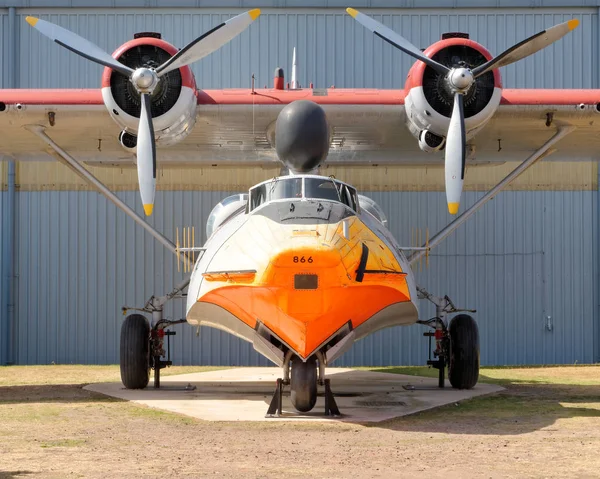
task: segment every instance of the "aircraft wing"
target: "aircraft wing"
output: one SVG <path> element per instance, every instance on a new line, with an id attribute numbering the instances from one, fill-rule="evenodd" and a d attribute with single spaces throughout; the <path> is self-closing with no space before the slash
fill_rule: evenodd
<path id="1" fill-rule="evenodd" d="M 170 164 L 229 164 L 272 164 L 277 161 L 273 144 L 275 121 L 283 106 L 295 100 L 310 100 L 322 105 L 326 112 L 331 129 L 331 147 L 328 159 L 329 164 L 365 165 L 370 164 L 443 164 L 443 153 L 429 154 L 422 152 L 408 128 L 404 104 L 405 90 L 340 89 L 330 88 L 293 90 L 258 89 L 201 90 L 197 94 L 196 125 L 188 136 L 178 143 L 158 149 L 158 162 L 163 166 Z M 133 165 L 134 156 L 122 148 L 118 140 L 120 129 L 112 120 L 105 108 L 100 90 L 0 90 L 0 154 L 18 160 L 52 159 L 45 144 L 27 129 L 29 125 L 42 125 L 53 140 L 79 160 L 91 163 L 120 166 Z M 549 158 L 553 160 L 597 160 L 600 152 L 600 90 L 506 90 L 502 92 L 501 104 L 490 121 L 468 144 L 469 163 L 520 161 L 550 138 L 560 124 L 571 124 L 577 129 L 557 144 L 558 151 Z"/>

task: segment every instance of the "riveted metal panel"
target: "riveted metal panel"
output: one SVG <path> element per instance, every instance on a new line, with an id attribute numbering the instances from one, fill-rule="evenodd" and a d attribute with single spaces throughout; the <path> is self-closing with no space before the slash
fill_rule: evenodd
<path id="1" fill-rule="evenodd" d="M 299 82 L 306 87 L 311 81 L 316 86 L 401 88 L 413 60 L 376 37 L 356 22 L 341 9 L 266 9 L 255 23 L 224 47 L 193 66 L 198 86 L 204 88 L 251 87 L 251 74 L 256 74 L 256 86 L 272 85 L 274 67 L 282 66 L 288 79 L 291 69 L 291 49 L 297 46 Z M 418 47 L 425 48 L 440 38 L 441 33 L 449 31 L 465 31 L 495 54 L 548 27 L 575 17 L 581 21 L 581 26 L 554 45 L 535 55 L 503 69 L 504 86 L 510 88 L 590 88 L 597 85 L 596 65 L 598 36 L 597 10 L 588 8 L 554 9 L 420 9 L 368 9 L 364 11 L 402 34 Z M 167 41 L 181 47 L 242 9 L 146 9 L 142 11 L 134 9 L 105 10 L 49 9 L 43 10 L 19 9 L 20 86 L 27 88 L 57 87 L 80 88 L 99 86 L 102 67 L 69 52 L 44 37 L 24 22 L 24 15 L 33 14 L 72 30 L 111 52 L 139 31 L 159 31 Z"/>
<path id="2" fill-rule="evenodd" d="M 594 260 L 597 240 L 596 192 L 540 192 L 508 192 L 501 194 L 443 244 L 417 272 L 418 281 L 435 294 L 450 295 L 457 305 L 476 309 L 481 335 L 481 356 L 483 364 L 513 364 L 594 362 L 596 315 L 597 264 Z M 175 257 L 102 197 L 92 192 L 18 192 L 18 279 L 17 284 L 18 362 L 23 364 L 44 363 L 117 363 L 121 305 L 141 306 L 151 294 L 164 294 L 184 277 L 177 271 Z M 412 228 L 421 228 L 423 241 L 427 227 L 432 235 L 448 221 L 443 193 L 374 192 L 366 193 L 382 205 L 389 219 L 392 231 L 404 245 L 410 245 Z M 174 342 L 175 363 L 242 365 L 268 364 L 248 344 L 216 329 L 202 328 L 198 340 L 192 327 L 181 324 Z M 423 364 L 427 356 L 427 342 L 420 325 L 382 331 L 361 341 L 337 363 L 341 365 Z M 152 224 L 173 239 L 176 226 L 195 225 L 197 241 L 204 240 L 204 224 L 213 205 L 234 191 L 188 192 L 158 192 Z M 167 317 L 178 318 L 184 315 L 184 303 L 175 301 L 166 308 Z M 119 192 L 119 196 L 142 213 L 136 192 Z M 464 204 L 471 205 L 482 193 L 466 192 Z M 432 307 L 421 303 L 421 314 L 426 318 L 435 315 Z"/>

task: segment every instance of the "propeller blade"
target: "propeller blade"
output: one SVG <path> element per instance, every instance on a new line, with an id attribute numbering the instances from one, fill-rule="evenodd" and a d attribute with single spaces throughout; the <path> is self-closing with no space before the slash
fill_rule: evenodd
<path id="1" fill-rule="evenodd" d="M 137 140 L 137 162 L 138 178 L 141 198 L 146 216 L 150 216 L 152 213 L 154 202 L 156 178 L 156 150 L 154 132 L 151 113 L 151 101 L 150 94 L 146 93 L 141 93 L 141 109 Z"/>
<path id="2" fill-rule="evenodd" d="M 463 94 L 457 92 L 454 97 L 454 104 L 447 135 L 446 142 L 445 165 L 445 180 L 447 201 L 449 213 L 454 215 L 458 213 L 464 178 L 466 155 L 466 138 L 464 114 L 463 99 Z"/>
<path id="3" fill-rule="evenodd" d="M 130 76 L 134 70 L 119 62 L 103 50 L 89 41 L 55 24 L 33 17 L 29 16 L 25 18 L 29 24 L 41 33 L 51 39 L 58 44 L 79 55 L 87 59 L 102 65 L 108 67 L 125 75 Z"/>
<path id="4" fill-rule="evenodd" d="M 207 32 L 190 43 L 183 48 L 172 57 L 156 69 L 159 77 L 171 71 L 192 63 L 197 61 L 215 51 L 238 35 L 250 25 L 261 14 L 260 9 L 254 9 L 236 16 L 224 22 Z"/>
<path id="5" fill-rule="evenodd" d="M 403 37 L 379 22 L 364 14 L 363 14 L 352 8 L 346 8 L 347 13 L 365 27 L 371 31 L 377 36 L 399 49 L 430 66 L 439 73 L 443 75 L 447 74 L 450 70 L 445 66 L 426 56 L 422 52 Z"/>
<path id="6" fill-rule="evenodd" d="M 560 39 L 579 25 L 579 20 L 573 19 L 564 23 L 552 27 L 536 34 L 510 48 L 484 64 L 477 67 L 472 70 L 474 76 L 478 77 L 493 69 L 508 65 L 531 55 L 555 42 Z"/>

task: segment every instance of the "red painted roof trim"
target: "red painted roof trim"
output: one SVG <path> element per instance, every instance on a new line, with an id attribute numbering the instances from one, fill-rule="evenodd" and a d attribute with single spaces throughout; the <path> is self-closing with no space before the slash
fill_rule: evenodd
<path id="1" fill-rule="evenodd" d="M 270 105 L 287 104 L 297 100 L 309 100 L 322 105 L 332 104 L 343 105 L 404 105 L 405 90 L 348 89 L 338 89 L 332 88 L 325 90 L 314 90 L 310 89 L 294 90 L 256 89 L 254 95 L 250 89 L 202 90 L 197 92 L 199 106 L 212 104 L 231 105 Z"/>
<path id="2" fill-rule="evenodd" d="M 314 95 L 312 90 L 286 90 L 260 89 L 253 95 L 249 89 L 227 89 L 225 90 L 204 90 L 198 92 L 198 104 L 203 105 L 217 104 L 266 105 L 287 104 L 295 100 L 304 99 L 311 100 L 319 104 L 362 105 L 404 105 L 405 90 L 334 89 L 327 89 L 327 95 Z M 0 102 L 10 105 L 20 103 L 26 105 L 103 105 L 101 89 L 8 89 L 0 91 Z M 518 106 L 539 105 L 597 105 L 600 101 L 600 90 L 584 89 L 504 89 L 501 104 Z"/>
<path id="3" fill-rule="evenodd" d="M 581 104 L 590 105 L 597 105 L 600 101 L 600 90 L 584 89 L 506 89 L 502 91 L 501 105 L 508 105 L 522 106 L 535 105 L 577 105 Z"/>
<path id="4" fill-rule="evenodd" d="M 6 90 L 0 90 L 0 102 L 7 104 L 44 105 L 104 105 L 100 89 L 8 89 Z"/>

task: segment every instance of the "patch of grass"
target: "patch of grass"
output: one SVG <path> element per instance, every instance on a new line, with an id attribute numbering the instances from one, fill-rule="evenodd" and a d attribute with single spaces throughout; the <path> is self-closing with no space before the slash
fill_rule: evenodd
<path id="1" fill-rule="evenodd" d="M 48 441 L 41 443 L 40 447 L 44 448 L 65 447 L 80 447 L 85 445 L 85 441 L 76 439 L 60 439 L 56 440 Z"/>
<path id="2" fill-rule="evenodd" d="M 50 404 L 31 403 L 12 406 L 4 403 L 0 403 L 0 409 L 3 419 L 11 419 L 24 422 L 32 422 L 49 421 L 56 422 L 60 421 L 60 416 L 62 411 L 60 407 Z"/>
<path id="3" fill-rule="evenodd" d="M 469 433 L 484 434 L 496 433 L 501 434 L 523 432 L 532 428 L 540 428 L 562 419 L 571 419 L 575 421 L 588 421 L 592 418 L 600 418 L 600 368 L 597 364 L 576 366 L 506 367 L 485 367 L 480 370 L 479 382 L 499 384 L 508 389 L 498 395 L 482 396 L 454 403 L 412 416 L 391 421 L 390 426 L 400 428 L 404 425 L 443 424 L 448 417 L 464 426 Z M 437 378 L 439 373 L 436 369 L 424 367 L 390 367 L 388 368 L 368 368 L 372 371 Z"/>
<path id="4" fill-rule="evenodd" d="M 0 386 L 54 385 L 71 384 L 85 384 L 105 382 L 115 382 L 120 381 L 120 370 L 118 365 L 43 365 L 39 366 L 0 366 Z M 161 375 L 165 376 L 217 370 L 228 368 L 209 366 L 175 366 L 161 370 Z"/>
<path id="5" fill-rule="evenodd" d="M 156 409 L 139 404 L 135 404 L 127 408 L 126 412 L 131 417 L 145 419 L 152 419 L 162 421 L 169 421 L 181 424 L 191 425 L 201 421 L 197 419 L 183 415 L 166 411 Z"/>
<path id="6" fill-rule="evenodd" d="M 498 384 L 505 386 L 510 385 L 544 384 L 565 385 L 600 385 L 600 365 L 554 366 L 530 366 L 508 367 L 484 367 L 480 369 L 479 382 Z M 368 368 L 370 371 L 437 378 L 439 370 L 427 367 L 390 367 Z"/>

